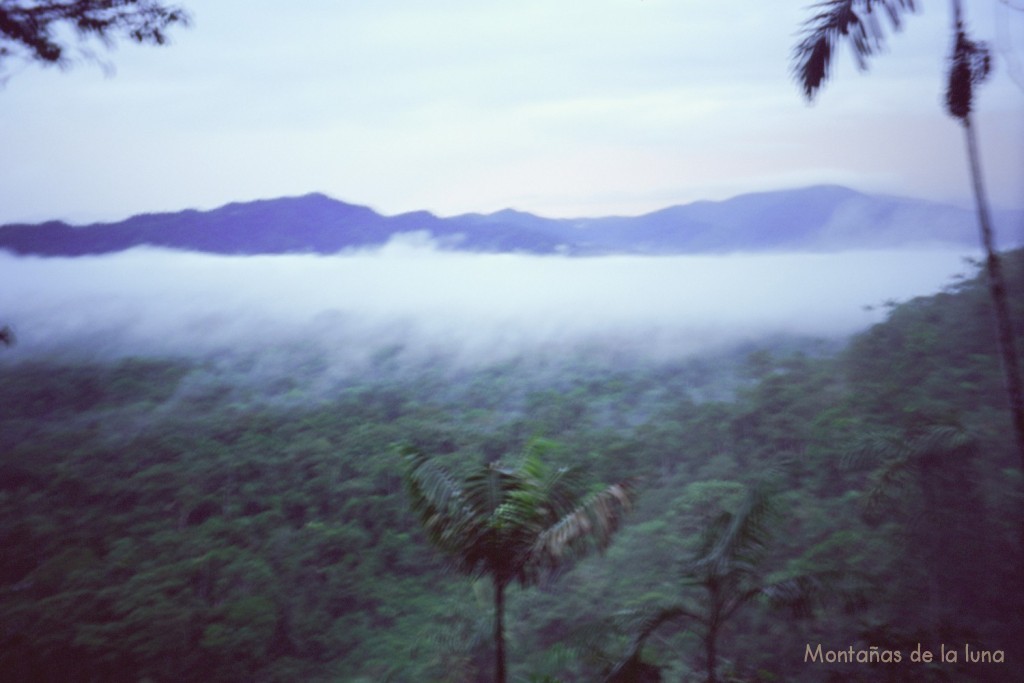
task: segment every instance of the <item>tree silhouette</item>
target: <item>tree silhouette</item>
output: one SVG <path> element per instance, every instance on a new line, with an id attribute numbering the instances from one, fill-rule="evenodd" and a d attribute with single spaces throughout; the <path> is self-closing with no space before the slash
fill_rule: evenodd
<path id="1" fill-rule="evenodd" d="M 718 646 L 721 629 L 745 606 L 759 598 L 802 615 L 810 613 L 814 605 L 824 597 L 826 586 L 837 578 L 828 572 L 794 574 L 778 581 L 767 581 L 763 566 L 779 513 L 775 498 L 763 488 L 752 488 L 736 511 L 722 511 L 704 530 L 693 555 L 683 567 L 681 586 L 688 592 L 697 588 L 697 595 L 673 604 L 646 608 L 619 615 L 620 628 L 633 634 L 630 651 L 606 678 L 606 683 L 621 683 L 631 679 L 623 673 L 632 670 L 641 660 L 641 651 L 648 638 L 663 625 L 674 622 L 695 626 L 703 644 L 703 661 L 706 683 L 717 683 Z M 841 595 L 839 591 L 832 591 L 834 598 Z"/>
<path id="2" fill-rule="evenodd" d="M 972 114 L 975 90 L 991 73 L 992 59 L 987 45 L 970 39 L 965 25 L 960 0 L 952 0 L 952 35 L 954 48 L 948 59 L 948 76 L 945 100 L 947 112 L 961 124 L 964 129 L 968 159 L 982 245 L 986 253 L 986 268 L 995 314 L 1006 384 L 1021 464 L 1024 469 L 1024 392 L 1007 292 L 1007 285 L 996 249 Z M 845 40 L 852 48 L 858 68 L 867 69 L 867 60 L 884 46 L 885 31 L 878 15 L 884 13 L 895 31 L 902 26 L 902 14 L 916 10 L 914 0 L 824 0 L 814 5 L 816 14 L 805 23 L 803 38 L 794 51 L 794 72 L 807 100 L 813 100 L 830 76 L 834 49 Z"/>
<path id="3" fill-rule="evenodd" d="M 92 52 L 85 46 L 91 41 L 98 41 L 109 49 L 115 38 L 125 38 L 141 44 L 163 45 L 168 41 L 167 30 L 173 25 L 187 25 L 190 20 L 189 14 L 182 8 L 153 0 L 77 0 L 73 2 L 22 0 L 0 0 L 0 65 L 17 56 L 47 65 L 56 65 L 63 68 L 70 65 L 69 45 L 63 29 L 73 29 L 80 44 L 79 53 L 88 58 L 94 58 Z"/>
<path id="4" fill-rule="evenodd" d="M 605 549 L 634 496 L 630 484 L 614 484 L 584 497 L 581 473 L 576 469 L 547 467 L 542 457 L 549 444 L 541 440 L 530 443 L 519 466 L 513 469 L 496 463 L 480 466 L 461 482 L 421 453 L 407 450 L 405 479 L 413 510 L 417 513 L 430 541 L 453 559 L 458 570 L 471 576 L 490 577 L 494 591 L 495 614 L 494 619 L 495 682 L 506 683 L 506 665 L 504 629 L 505 592 L 513 581 L 525 586 L 535 584 L 547 573 L 572 561 L 595 547 Z"/>
<path id="5" fill-rule="evenodd" d="M 985 576 L 992 568 L 988 566 L 984 539 L 983 504 L 973 469 L 979 446 L 974 436 L 956 424 L 918 419 L 917 423 L 901 431 L 867 431 L 846 456 L 846 463 L 853 466 L 863 461 L 876 465 L 865 498 L 865 514 L 872 520 L 906 517 L 908 543 L 906 551 L 926 573 L 921 584 L 927 600 L 919 616 L 937 638 L 942 623 L 954 614 L 961 620 L 968 618 L 981 607 Z"/>
<path id="6" fill-rule="evenodd" d="M 1024 389 L 1008 295 L 1008 288 L 996 247 L 985 188 L 975 127 L 972 114 L 976 87 L 986 80 L 992 69 L 991 53 L 985 44 L 971 39 L 966 29 L 960 0 L 951 0 L 951 31 L 953 49 L 948 58 L 948 73 L 945 101 L 947 113 L 959 122 L 963 127 L 981 242 L 986 254 L 986 273 L 995 316 L 1005 382 L 1021 470 L 1024 471 Z M 866 69 L 867 61 L 884 43 L 884 32 L 876 10 L 884 11 L 894 29 L 900 28 L 901 14 L 915 9 L 914 0 L 824 0 L 814 6 L 818 12 L 805 25 L 803 39 L 794 50 L 794 71 L 808 100 L 812 100 L 829 76 L 833 50 L 836 44 L 845 40 L 851 45 L 859 68 Z M 1020 505 L 1018 537 L 1019 552 L 1024 553 L 1024 496 Z M 1018 592 L 1024 596 L 1024 561 L 1018 561 Z M 1024 657 L 1024 643 L 1018 651 Z M 1018 628 L 1024 629 L 1024 620 Z"/>

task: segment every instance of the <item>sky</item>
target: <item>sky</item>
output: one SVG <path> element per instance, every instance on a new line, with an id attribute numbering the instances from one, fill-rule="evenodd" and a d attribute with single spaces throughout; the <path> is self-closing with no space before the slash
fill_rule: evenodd
<path id="1" fill-rule="evenodd" d="M 62 219 L 74 223 L 117 220 L 142 212 L 210 209 L 231 202 L 320 192 L 388 214 L 425 209 L 444 216 L 513 208 L 553 217 L 635 215 L 701 199 L 721 199 L 749 192 L 831 183 L 871 192 L 919 197 L 966 205 L 971 198 L 961 129 L 943 113 L 944 59 L 949 50 L 948 2 L 924 0 L 866 74 L 858 72 L 848 51 L 840 51 L 832 80 L 810 106 L 791 77 L 790 58 L 801 22 L 810 15 L 807 0 L 708 2 L 704 0 L 519 0 L 515 3 L 312 0 L 288 4 L 263 0 L 181 0 L 194 17 L 190 28 L 174 30 L 167 48 L 120 44 L 100 56 L 112 70 L 84 61 L 67 70 L 8 63 L 0 92 L 0 223 Z M 968 4 L 970 28 L 999 49 L 994 78 L 979 91 L 978 120 L 990 197 L 998 206 L 1024 207 L 1024 75 L 1010 76 L 1024 59 L 1024 12 L 1011 11 L 998 0 L 973 0 Z"/>

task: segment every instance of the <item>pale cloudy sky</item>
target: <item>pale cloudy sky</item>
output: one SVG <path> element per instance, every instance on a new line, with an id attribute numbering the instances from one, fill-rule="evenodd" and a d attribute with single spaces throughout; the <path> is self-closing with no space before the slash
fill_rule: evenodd
<path id="1" fill-rule="evenodd" d="M 180 0 L 193 13 L 193 27 L 173 32 L 173 45 L 164 49 L 121 44 L 105 58 L 117 68 L 112 77 L 90 63 L 65 71 L 12 64 L 0 93 L 0 223 L 58 218 L 78 222 L 119 219 L 138 212 L 212 208 L 231 201 L 321 192 L 389 214 L 424 208 L 445 215 L 510 207 L 551 216 L 637 214 L 699 199 L 720 199 L 745 192 L 834 182 L 865 190 L 967 203 L 970 197 L 961 129 L 943 113 L 944 56 L 949 52 L 948 2 L 925 0 L 865 75 L 857 72 L 847 51 L 840 52 L 834 78 L 810 107 L 790 76 L 790 55 L 809 0 L 522 0 L 498 3 L 463 0 L 308 0 L 286 3 L 263 0 Z M 978 108 L 990 194 L 999 205 L 1024 206 L 1024 88 L 1009 77 L 1011 66 L 1000 52 L 994 77 L 981 91 Z M 997 0 L 970 0 L 968 18 L 974 33 L 1024 63 L 1024 12 L 1012 12 Z"/>

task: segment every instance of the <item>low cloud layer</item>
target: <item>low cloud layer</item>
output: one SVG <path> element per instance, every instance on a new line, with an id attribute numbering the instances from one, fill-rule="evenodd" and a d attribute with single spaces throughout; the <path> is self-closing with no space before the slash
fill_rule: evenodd
<path id="1" fill-rule="evenodd" d="M 970 273 L 962 254 L 951 250 L 854 252 L 825 254 L 569 258 L 444 252 L 425 241 L 405 239 L 376 250 L 331 256 L 302 255 L 227 257 L 143 248 L 108 256 L 46 259 L 17 257 L 0 251 L 4 285 L 0 291 L 0 322 L 14 326 L 20 343 L 5 355 L 11 360 L 62 351 L 92 357 L 207 354 L 235 350 L 280 354 L 287 348 L 320 352 L 354 367 L 382 350 L 398 348 L 411 357 L 445 353 L 472 364 L 504 359 L 526 352 L 600 347 L 663 358 L 688 355 L 777 333 L 843 337 L 880 320 L 884 312 L 863 307 L 937 292 L 959 273 Z"/>

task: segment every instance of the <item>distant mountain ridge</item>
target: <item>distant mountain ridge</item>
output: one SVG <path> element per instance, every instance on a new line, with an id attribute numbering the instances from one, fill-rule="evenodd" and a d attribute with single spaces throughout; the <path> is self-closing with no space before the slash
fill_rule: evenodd
<path id="1" fill-rule="evenodd" d="M 189 210 L 173 213 L 140 214 L 119 222 L 74 226 L 58 221 L 0 226 L 0 248 L 19 254 L 47 256 L 75 256 L 116 252 L 143 245 L 221 254 L 335 253 L 343 250 L 381 246 L 401 233 L 426 233 L 447 248 L 468 251 L 582 255 L 616 253 L 650 254 L 788 250 L 815 251 L 943 244 L 975 247 L 978 239 L 975 215 L 965 209 L 922 200 L 865 194 L 840 186 L 816 186 L 799 189 L 747 194 L 722 201 L 699 201 L 633 217 L 553 219 L 508 209 L 494 213 L 439 217 L 423 210 L 386 217 L 365 206 L 350 204 L 319 194 L 230 204 L 208 211 Z M 994 212 L 1001 249 L 1024 245 L 1024 210 Z"/>

